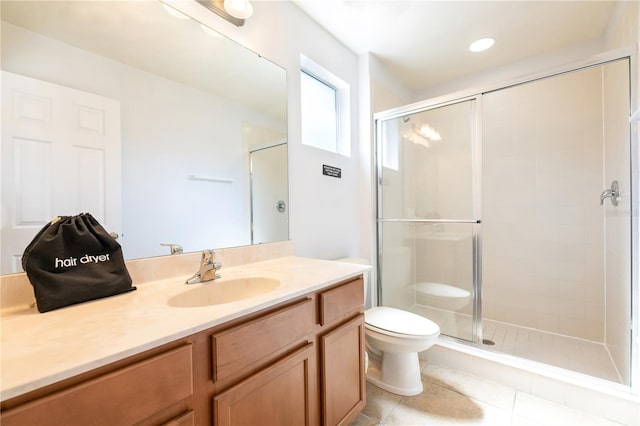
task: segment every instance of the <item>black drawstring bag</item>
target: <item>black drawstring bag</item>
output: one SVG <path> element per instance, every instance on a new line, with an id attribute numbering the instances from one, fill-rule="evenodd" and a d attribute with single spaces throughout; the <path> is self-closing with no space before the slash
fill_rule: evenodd
<path id="1" fill-rule="evenodd" d="M 38 311 L 42 313 L 70 305 L 132 291 L 136 289 L 126 268 L 121 247 L 89 213 L 83 213 L 76 216 L 66 216 L 58 217 L 42 228 L 25 250 L 22 259 L 22 265 L 34 289 Z"/>

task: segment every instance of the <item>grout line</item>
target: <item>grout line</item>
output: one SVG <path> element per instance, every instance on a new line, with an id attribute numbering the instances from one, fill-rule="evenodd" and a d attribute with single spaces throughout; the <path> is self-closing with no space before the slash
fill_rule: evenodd
<path id="1" fill-rule="evenodd" d="M 395 411 L 398 406 L 403 400 L 406 397 L 401 397 L 392 407 L 389 411 L 386 416 L 383 417 L 380 421 L 379 425 L 383 426 L 386 422 L 390 415 Z"/>
<path id="2" fill-rule="evenodd" d="M 516 413 L 515 410 L 516 402 L 519 392 L 517 389 L 514 389 L 513 401 L 512 402 L 511 412 L 510 425 L 513 425 L 515 420 Z"/>
<path id="3" fill-rule="evenodd" d="M 624 382 L 621 375 L 617 365 L 613 358 L 609 349 L 609 345 L 603 344 L 604 349 L 611 363 L 618 378 L 620 383 L 624 383 Z"/>

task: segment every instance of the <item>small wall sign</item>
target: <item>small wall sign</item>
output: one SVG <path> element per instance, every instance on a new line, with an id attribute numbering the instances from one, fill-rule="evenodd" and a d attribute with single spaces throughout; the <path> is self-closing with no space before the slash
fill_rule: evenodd
<path id="1" fill-rule="evenodd" d="M 323 175 L 339 178 L 341 178 L 341 169 L 339 168 L 323 164 Z"/>

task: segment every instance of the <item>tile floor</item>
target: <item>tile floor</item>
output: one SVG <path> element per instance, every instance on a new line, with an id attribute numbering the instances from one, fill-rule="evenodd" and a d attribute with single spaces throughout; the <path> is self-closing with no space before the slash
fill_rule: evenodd
<path id="1" fill-rule="evenodd" d="M 466 373 L 425 363 L 422 368 L 422 379 L 425 390 L 419 395 L 411 397 L 403 397 L 386 392 L 367 382 L 367 405 L 350 426 L 367 426 L 376 425 L 393 426 L 434 425 L 442 426 L 457 425 L 518 426 L 620 426 L 620 424 L 606 419 L 595 417 L 587 413 L 560 405 Z"/>

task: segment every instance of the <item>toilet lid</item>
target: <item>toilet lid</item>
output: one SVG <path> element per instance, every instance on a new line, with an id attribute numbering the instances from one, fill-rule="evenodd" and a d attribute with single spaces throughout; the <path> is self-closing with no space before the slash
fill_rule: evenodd
<path id="1" fill-rule="evenodd" d="M 438 325 L 432 321 L 416 314 L 398 309 L 389 307 L 374 307 L 365 311 L 365 323 L 382 330 L 400 334 L 420 336 L 426 336 L 438 334 L 440 330 Z"/>

